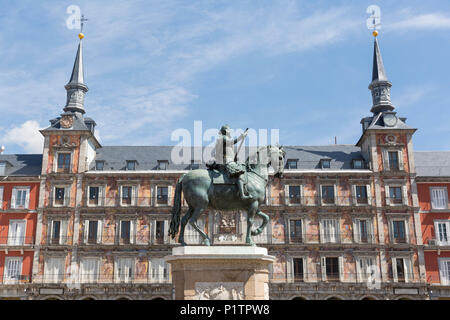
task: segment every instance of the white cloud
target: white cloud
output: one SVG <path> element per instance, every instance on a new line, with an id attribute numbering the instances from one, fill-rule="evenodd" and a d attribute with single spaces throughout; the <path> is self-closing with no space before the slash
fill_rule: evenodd
<path id="1" fill-rule="evenodd" d="M 450 17 L 447 16 L 441 13 L 428 13 L 426 14 L 414 15 L 410 15 L 395 23 L 385 26 L 389 29 L 398 30 L 405 30 L 428 29 L 450 29 Z"/>
<path id="2" fill-rule="evenodd" d="M 28 120 L 18 127 L 14 127 L 8 130 L 1 139 L 0 142 L 6 146 L 6 152 L 7 154 L 8 144 L 15 144 L 19 145 L 28 153 L 42 153 L 43 147 L 44 138 L 39 131 L 41 128 L 38 122 L 33 120 Z"/>

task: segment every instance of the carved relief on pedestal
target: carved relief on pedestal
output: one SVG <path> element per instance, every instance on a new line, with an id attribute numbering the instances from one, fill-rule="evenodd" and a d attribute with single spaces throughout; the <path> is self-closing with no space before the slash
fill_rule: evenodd
<path id="1" fill-rule="evenodd" d="M 195 285 L 195 299 L 198 300 L 244 300 L 244 282 L 197 282 Z"/>

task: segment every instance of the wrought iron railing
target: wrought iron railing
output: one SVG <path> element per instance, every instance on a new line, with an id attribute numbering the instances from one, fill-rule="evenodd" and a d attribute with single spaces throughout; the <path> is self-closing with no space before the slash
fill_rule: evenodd
<path id="1" fill-rule="evenodd" d="M 43 275 L 35 276 L 32 283 L 51 284 L 81 285 L 84 284 L 123 284 L 127 283 L 132 284 L 171 284 L 171 278 L 169 272 L 154 272 L 150 269 L 149 273 L 139 275 L 128 271 L 124 272 L 116 271 L 110 274 L 100 273 L 81 273 L 76 274 L 64 273 L 44 273 Z"/>
<path id="2" fill-rule="evenodd" d="M 34 237 L 28 236 L 9 236 L 5 237 L 0 237 L 0 246 L 22 246 L 33 245 L 35 240 Z"/>

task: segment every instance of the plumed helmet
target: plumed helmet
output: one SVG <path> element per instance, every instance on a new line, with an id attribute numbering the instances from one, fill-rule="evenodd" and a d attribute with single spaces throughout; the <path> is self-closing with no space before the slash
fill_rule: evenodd
<path id="1" fill-rule="evenodd" d="M 223 125 L 220 130 L 220 132 L 223 136 L 224 135 L 226 134 L 226 130 L 229 130 L 230 129 L 229 125 L 225 124 L 227 125 Z"/>

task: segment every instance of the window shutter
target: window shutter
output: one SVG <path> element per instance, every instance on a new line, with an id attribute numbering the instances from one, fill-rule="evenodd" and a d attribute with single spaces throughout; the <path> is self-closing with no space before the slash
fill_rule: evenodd
<path id="1" fill-rule="evenodd" d="M 326 281 L 327 280 L 326 271 L 326 257 L 321 257 L 321 267 L 322 277 L 322 281 Z"/>
<path id="2" fill-rule="evenodd" d="M 136 228 L 135 223 L 136 225 L 136 220 L 131 220 L 130 223 L 130 243 L 133 244 L 135 243 L 135 232 Z"/>
<path id="3" fill-rule="evenodd" d="M 50 219 L 47 223 L 47 244 L 50 244 L 51 242 L 51 238 L 53 234 L 53 221 L 51 220 Z"/>
<path id="4" fill-rule="evenodd" d="M 360 243 L 360 219 L 354 219 L 353 224 L 354 236 L 355 242 Z"/>
<path id="5" fill-rule="evenodd" d="M 168 243 L 169 238 L 168 237 L 168 230 L 169 224 L 168 220 L 164 220 L 164 231 L 163 229 L 164 235 L 164 243 Z"/>
<path id="6" fill-rule="evenodd" d="M 284 187 L 285 195 L 285 204 L 288 205 L 290 204 L 289 197 L 289 185 L 286 184 Z"/>
<path id="7" fill-rule="evenodd" d="M 393 258 L 391 259 L 392 265 L 393 278 L 394 282 L 398 282 L 397 267 L 397 263 L 396 258 Z"/>
<path id="8" fill-rule="evenodd" d="M 67 244 L 68 224 L 68 220 L 62 220 L 61 223 L 60 237 L 59 242 L 61 244 Z"/>
<path id="9" fill-rule="evenodd" d="M 17 207 L 16 206 L 16 199 L 17 189 L 15 186 L 12 190 L 11 205 L 10 207 L 13 208 Z"/>
<path id="10" fill-rule="evenodd" d="M 104 206 L 105 204 L 104 194 L 104 190 L 105 186 L 99 186 L 98 201 L 98 205 L 100 206 Z"/>
<path id="11" fill-rule="evenodd" d="M 402 193 L 403 198 L 402 196 L 403 203 L 404 205 L 408 205 L 408 199 L 407 186 L 406 184 L 402 186 L 402 190 L 403 194 Z"/>
<path id="12" fill-rule="evenodd" d="M 357 200 L 356 185 L 353 184 L 351 187 L 352 195 L 352 202 L 355 206 L 357 204 Z"/>
<path id="13" fill-rule="evenodd" d="M 344 258 L 345 257 L 342 256 L 338 257 L 339 267 L 339 277 L 341 282 L 343 282 L 345 281 L 344 266 Z"/>
<path id="14" fill-rule="evenodd" d="M 173 196 L 172 194 L 173 186 L 169 185 L 168 188 L 168 200 L 167 198 L 168 203 L 167 204 L 169 205 L 173 203 Z"/>
<path id="15" fill-rule="evenodd" d="M 88 242 L 88 238 L 89 224 L 89 220 L 85 220 L 84 223 L 83 227 L 84 229 L 84 243 L 87 244 Z"/>
<path id="16" fill-rule="evenodd" d="M 138 204 L 138 197 L 137 186 L 132 186 L 132 192 L 131 199 L 132 197 L 131 204 L 132 206 L 133 204 L 133 206 Z"/>
<path id="17" fill-rule="evenodd" d="M 333 185 L 334 195 L 334 203 L 337 204 L 339 203 L 338 198 L 337 188 L 337 184 L 335 184 Z"/>
<path id="18" fill-rule="evenodd" d="M 411 264 L 411 262 L 410 258 L 404 258 L 403 261 L 404 261 L 405 275 L 405 282 L 409 282 L 413 280 L 414 278 L 413 272 Z"/>
<path id="19" fill-rule="evenodd" d="M 319 226 L 320 242 L 323 243 L 325 242 L 325 220 L 322 219 L 321 221 L 320 219 Z"/>
<path id="20" fill-rule="evenodd" d="M 386 205 L 389 206 L 390 204 L 390 197 L 389 186 L 387 185 L 385 185 L 385 193 Z"/>
<path id="21" fill-rule="evenodd" d="M 97 229 L 97 243 L 102 243 L 102 222 L 103 222 L 102 220 L 98 220 Z"/>
<path id="22" fill-rule="evenodd" d="M 404 165 L 403 158 L 402 154 L 403 155 L 402 151 L 398 151 L 398 158 L 399 166 L 399 170 L 404 170 Z"/>
<path id="23" fill-rule="evenodd" d="M 367 195 L 368 205 L 372 205 L 372 199 L 371 186 L 372 185 L 368 184 L 366 186 Z"/>
<path id="24" fill-rule="evenodd" d="M 293 259 L 291 256 L 289 259 L 289 263 L 287 265 L 287 276 L 288 282 L 293 282 L 294 276 L 293 278 L 294 271 L 293 273 L 294 265 Z"/>
<path id="25" fill-rule="evenodd" d="M 383 167 L 384 171 L 390 171 L 389 162 L 388 152 L 387 150 L 383 150 Z"/>
<path id="26" fill-rule="evenodd" d="M 368 229 L 370 233 L 369 237 L 370 241 L 370 243 L 375 243 L 375 238 L 374 229 L 373 218 L 372 218 L 368 220 Z"/>
<path id="27" fill-rule="evenodd" d="M 0 210 L 3 210 L 3 194 L 4 188 L 2 187 L 0 187 Z"/>
<path id="28" fill-rule="evenodd" d="M 30 192 L 30 188 L 26 188 L 26 192 L 25 207 L 27 209 L 29 209 Z"/>
<path id="29" fill-rule="evenodd" d="M 363 282 L 362 277 L 362 270 L 361 266 L 362 260 L 361 258 L 357 258 L 356 261 L 356 268 L 357 278 L 357 282 Z"/>
<path id="30" fill-rule="evenodd" d="M 307 200 L 305 199 L 304 190 L 304 185 L 302 184 L 299 185 L 300 189 L 300 204 L 303 205 L 307 204 Z"/>
<path id="31" fill-rule="evenodd" d="M 340 220 L 338 217 L 337 219 L 333 219 L 334 230 L 333 233 L 334 242 L 340 242 Z"/>

